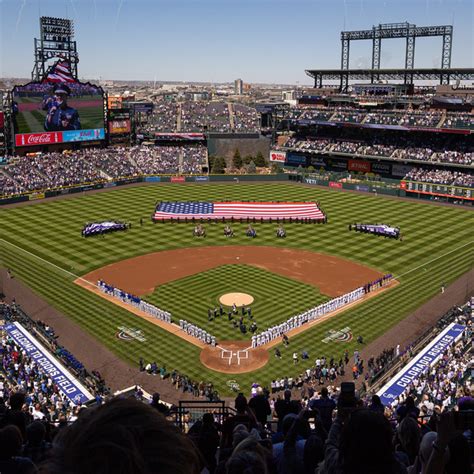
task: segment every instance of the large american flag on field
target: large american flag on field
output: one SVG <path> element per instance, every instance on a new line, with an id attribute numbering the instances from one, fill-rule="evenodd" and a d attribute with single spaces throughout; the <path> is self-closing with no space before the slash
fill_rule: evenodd
<path id="1" fill-rule="evenodd" d="M 318 207 L 317 203 L 313 202 L 203 202 L 199 201 L 195 202 L 171 201 L 173 202 L 161 202 L 157 204 L 154 216 L 154 220 L 164 220 L 173 218 L 180 219 L 188 218 L 203 219 L 241 218 L 272 219 L 306 219 L 324 219 L 324 214 Z"/>
<path id="2" fill-rule="evenodd" d="M 45 79 L 45 82 L 56 83 L 72 83 L 77 81 L 73 77 L 71 72 L 71 68 L 69 62 L 64 60 L 60 60 L 50 68 Z"/>

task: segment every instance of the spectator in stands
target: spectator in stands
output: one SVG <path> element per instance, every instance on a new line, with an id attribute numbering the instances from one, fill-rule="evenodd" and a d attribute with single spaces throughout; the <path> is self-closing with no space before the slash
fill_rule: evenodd
<path id="1" fill-rule="evenodd" d="M 253 412 L 249 407 L 245 396 L 241 393 L 239 393 L 235 400 L 235 405 L 236 414 L 228 417 L 223 423 L 222 434 L 222 447 L 227 448 L 231 446 L 232 440 L 232 435 L 234 428 L 241 423 L 249 429 L 256 427 L 257 421 Z"/>
<path id="2" fill-rule="evenodd" d="M 373 473 L 402 474 L 407 472 L 405 467 L 397 460 L 392 443 L 392 431 L 389 421 L 383 416 L 366 409 L 359 409 L 350 413 L 340 409 L 328 435 L 325 453 L 325 457 L 320 474 L 362 474 Z"/>
<path id="3" fill-rule="evenodd" d="M 263 389 L 259 386 L 257 389 L 257 394 L 249 400 L 249 407 L 253 412 L 257 420 L 262 426 L 266 425 L 268 417 L 271 413 L 270 405 L 267 397 L 264 393 Z"/>
<path id="4" fill-rule="evenodd" d="M 332 418 L 333 412 L 336 407 L 335 401 L 329 398 L 328 394 L 328 390 L 325 386 L 321 390 L 321 394 L 319 399 L 315 398 L 310 401 L 309 405 L 312 410 L 318 410 L 323 424 L 324 428 L 329 432 L 332 422 Z"/>
<path id="5" fill-rule="evenodd" d="M 216 468 L 216 454 L 220 442 L 220 438 L 217 426 L 211 413 L 205 413 L 202 418 L 202 419 L 193 424 L 188 433 L 188 435 L 194 443 L 205 461 L 206 466 L 210 474 L 213 474 Z"/>
<path id="6" fill-rule="evenodd" d="M 61 473 L 76 474 L 97 472 L 115 474 L 122 474 L 145 472 L 157 472 L 165 474 L 197 474 L 200 470 L 199 457 L 191 441 L 161 415 L 150 407 L 132 398 L 124 399 L 116 398 L 96 408 L 85 410 L 75 423 L 63 430 L 53 442 L 53 456 L 47 466 L 47 473 L 52 474 Z"/>
<path id="7" fill-rule="evenodd" d="M 0 472 L 3 474 L 33 474 L 38 472 L 33 462 L 29 458 L 19 456 L 22 445 L 22 434 L 16 425 L 10 425 L 0 429 Z"/>
<path id="8" fill-rule="evenodd" d="M 413 397 L 408 396 L 404 403 L 397 410 L 397 417 L 400 423 L 406 416 L 416 419 L 419 417 L 420 411 L 415 405 Z"/>
<path id="9" fill-rule="evenodd" d="M 33 461 L 37 465 L 45 460 L 51 448 L 51 443 L 45 441 L 46 433 L 45 424 L 39 421 L 35 421 L 27 426 L 27 440 L 23 447 L 23 455 Z"/>
<path id="10" fill-rule="evenodd" d="M 282 430 L 282 423 L 285 416 L 291 413 L 294 414 L 298 414 L 301 408 L 301 403 L 297 400 L 292 400 L 291 397 L 292 395 L 291 390 L 286 389 L 284 393 L 284 399 L 278 399 L 275 404 L 275 412 L 277 416 L 278 420 L 278 424 L 277 429 L 280 433 Z"/>

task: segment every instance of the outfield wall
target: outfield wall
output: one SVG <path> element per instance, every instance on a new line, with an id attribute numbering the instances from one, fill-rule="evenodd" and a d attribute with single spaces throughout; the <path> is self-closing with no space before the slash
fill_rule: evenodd
<path id="1" fill-rule="evenodd" d="M 44 191 L 37 191 L 14 196 L 4 199 L 0 199 L 0 206 L 3 205 L 36 200 L 63 195 L 75 194 L 92 190 L 112 188 L 134 183 L 179 183 L 222 182 L 263 182 L 288 181 L 290 175 L 283 173 L 278 174 L 256 175 L 210 175 L 176 176 L 148 176 L 128 178 L 104 183 L 90 183 L 78 186 L 64 188 Z"/>

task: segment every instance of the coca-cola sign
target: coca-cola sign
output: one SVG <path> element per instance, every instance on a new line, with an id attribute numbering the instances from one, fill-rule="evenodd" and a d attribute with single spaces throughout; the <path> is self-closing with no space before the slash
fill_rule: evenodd
<path id="1" fill-rule="evenodd" d="M 44 133 L 39 133 L 17 134 L 15 137 L 16 147 L 24 146 L 38 146 L 50 144 L 55 143 L 60 143 L 63 141 L 62 132 L 42 132 Z"/>

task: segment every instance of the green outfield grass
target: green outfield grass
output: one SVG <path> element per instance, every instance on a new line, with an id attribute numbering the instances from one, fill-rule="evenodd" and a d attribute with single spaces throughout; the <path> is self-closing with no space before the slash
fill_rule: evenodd
<path id="1" fill-rule="evenodd" d="M 285 184 L 238 184 L 160 185 L 129 188 L 51 202 L 45 201 L 36 205 L 0 211 L 0 238 L 11 243 L 0 242 L 0 260 L 36 292 L 91 333 L 122 358 L 136 365 L 139 356 L 181 371 L 198 380 L 213 380 L 222 394 L 230 394 L 225 381 L 234 378 L 246 392 L 254 380 L 267 384 L 274 378 L 289 375 L 296 375 L 321 355 L 339 357 L 346 348 L 351 352 L 356 346 L 355 339 L 347 344 L 321 342 L 329 330 L 337 330 L 349 326 L 355 335 L 363 335 L 367 343 L 376 338 L 440 291 L 441 282 L 448 284 L 473 267 L 474 249 L 473 243 L 474 213 L 461 208 L 439 207 L 420 202 L 412 202 Z M 235 224 L 232 245 L 268 245 L 313 250 L 354 260 L 398 277 L 400 285 L 293 338 L 289 350 L 282 349 L 282 361 L 272 357 L 265 367 L 251 374 L 233 376 L 212 372 L 199 363 L 199 349 L 72 283 L 76 276 L 121 259 L 166 249 L 228 244 L 221 224 L 206 225 L 207 237 L 203 239 L 192 239 L 192 224 L 152 224 L 149 219 L 157 200 L 319 200 L 330 220 L 327 225 L 289 224 L 285 226 L 288 237 L 284 240 L 275 238 L 275 224 L 256 224 L 258 239 L 249 239 L 244 236 L 245 224 Z M 107 235 L 104 239 L 81 239 L 80 231 L 86 221 L 118 219 L 133 222 L 133 228 L 128 232 Z M 380 222 L 400 226 L 404 237 L 403 242 L 347 231 L 348 224 L 355 221 Z M 116 340 L 115 333 L 120 325 L 142 330 L 147 341 L 143 343 Z M 309 350 L 311 360 L 293 367 L 290 351 Z M 288 301 L 288 308 L 297 308 L 300 303 L 292 294 L 282 294 Z M 207 304 L 202 294 L 194 309 L 201 314 Z M 140 217 L 147 219 L 143 228 L 138 225 Z M 13 245 L 32 253 L 27 255 Z M 259 286 L 259 280 L 253 282 L 254 288 Z"/>
<path id="2" fill-rule="evenodd" d="M 235 292 L 247 293 L 254 297 L 254 301 L 251 305 L 253 320 L 257 324 L 259 331 L 287 320 L 288 314 L 296 314 L 327 301 L 330 297 L 322 296 L 315 287 L 300 282 L 265 270 L 247 265 L 236 265 L 226 265 L 162 285 L 144 299 L 159 307 L 206 330 L 218 340 L 248 340 L 250 346 L 251 333 L 244 334 L 229 321 L 227 314 L 208 323 L 208 309 L 219 307 L 219 299 L 223 294 Z M 248 328 L 251 322 L 247 316 L 244 321 Z M 227 313 L 231 308 L 222 306 Z M 237 321 L 241 313 L 239 312 L 236 318 Z M 287 295 L 293 296 L 290 300 Z"/>

